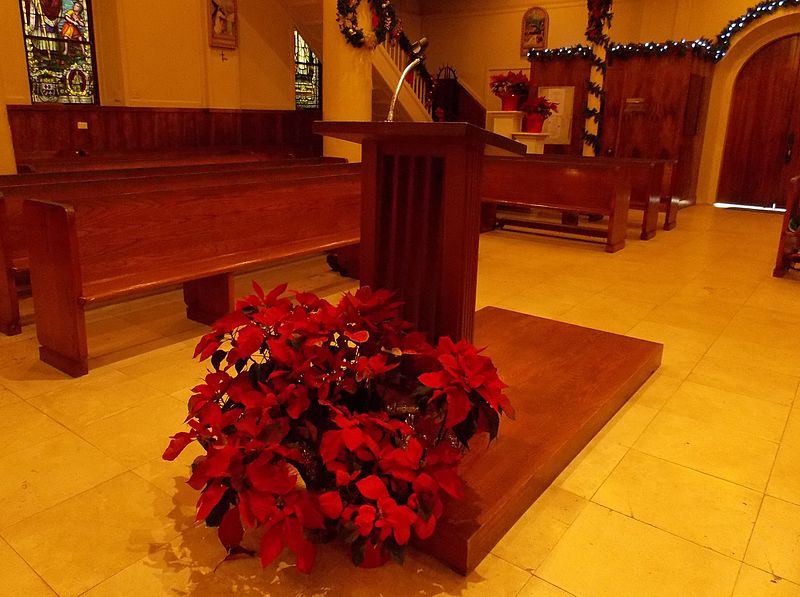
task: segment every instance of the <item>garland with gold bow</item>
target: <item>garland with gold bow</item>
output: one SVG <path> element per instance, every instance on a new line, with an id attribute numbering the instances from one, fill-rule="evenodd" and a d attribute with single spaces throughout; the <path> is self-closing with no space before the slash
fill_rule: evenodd
<path id="1" fill-rule="evenodd" d="M 362 0 L 337 0 L 337 20 L 340 30 L 350 44 L 357 48 L 366 46 L 371 49 L 384 42 L 387 37 L 397 38 L 403 30 L 395 9 L 390 0 L 368 0 L 372 17 L 372 31 L 366 32 L 358 26 L 357 10 Z"/>

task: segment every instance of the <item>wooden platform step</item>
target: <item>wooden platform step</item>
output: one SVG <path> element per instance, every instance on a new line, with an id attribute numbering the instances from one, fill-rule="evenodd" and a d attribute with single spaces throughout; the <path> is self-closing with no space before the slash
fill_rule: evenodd
<path id="1" fill-rule="evenodd" d="M 466 497 L 449 505 L 447 517 L 439 522 L 435 536 L 418 546 L 464 576 L 475 568 L 530 506 L 660 365 L 663 345 L 492 307 L 487 307 L 476 313 L 475 344 L 480 347 L 486 346 L 503 379 L 509 386 L 507 393 L 517 412 L 517 421 L 502 420 L 499 439 L 490 446 L 475 445 L 462 463 L 461 473 L 467 485 Z"/>

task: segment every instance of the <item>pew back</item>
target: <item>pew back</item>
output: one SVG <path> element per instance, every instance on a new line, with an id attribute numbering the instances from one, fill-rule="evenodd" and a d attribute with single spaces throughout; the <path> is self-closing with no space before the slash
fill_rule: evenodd
<path id="1" fill-rule="evenodd" d="M 631 186 L 628 174 L 619 166 L 608 162 L 587 163 L 576 163 L 509 157 L 492 157 L 484 159 L 481 189 L 481 199 L 486 203 L 498 205 L 513 205 L 557 210 L 563 212 L 583 212 L 600 214 L 609 218 L 608 227 L 603 231 L 566 224 L 561 226 L 507 221 L 514 224 L 588 235 L 606 237 L 607 252 L 614 252 L 624 247 Z"/>
<path id="2" fill-rule="evenodd" d="M 358 242 L 360 229 L 361 178 L 356 174 L 279 181 L 265 186 L 262 182 L 180 190 L 136 192 L 119 197 L 87 197 L 71 204 L 26 199 L 23 210 L 30 249 L 31 278 L 41 359 L 73 375 L 83 375 L 89 370 L 84 311 L 86 304 L 142 293 L 183 283 L 188 316 L 208 324 L 231 309 L 233 299 L 233 272 L 255 268 L 275 260 L 328 250 Z"/>

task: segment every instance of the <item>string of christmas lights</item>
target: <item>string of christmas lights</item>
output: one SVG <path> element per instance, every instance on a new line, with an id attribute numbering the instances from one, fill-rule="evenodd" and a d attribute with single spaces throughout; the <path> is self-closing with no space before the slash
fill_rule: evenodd
<path id="1" fill-rule="evenodd" d="M 731 21 L 715 40 L 704 38 L 689 40 L 619 44 L 611 44 L 609 50 L 611 57 L 622 59 L 633 56 L 652 55 L 683 55 L 692 53 L 702 58 L 716 62 L 722 59 L 728 51 L 733 37 L 755 21 L 783 9 L 793 8 L 800 6 L 800 0 L 767 0 L 747 10 L 744 15 Z M 558 59 L 589 58 L 593 55 L 590 46 L 580 45 L 558 48 L 537 49 L 528 51 L 528 60 L 549 61 Z"/>

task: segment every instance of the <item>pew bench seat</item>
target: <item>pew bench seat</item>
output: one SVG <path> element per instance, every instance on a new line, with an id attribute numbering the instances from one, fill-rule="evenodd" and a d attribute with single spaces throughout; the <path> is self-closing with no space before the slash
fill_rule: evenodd
<path id="1" fill-rule="evenodd" d="M 122 197 L 84 198 L 73 203 L 28 199 L 23 206 L 30 253 L 30 272 L 41 359 L 74 377 L 87 374 L 89 358 L 84 310 L 91 305 L 154 292 L 182 284 L 187 317 L 208 325 L 234 308 L 234 273 L 252 270 L 286 258 L 323 252 L 359 242 L 360 178 L 358 174 L 281 181 L 267 185 L 255 183 L 175 190 L 169 193 L 157 191 L 130 193 Z"/>

